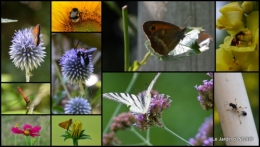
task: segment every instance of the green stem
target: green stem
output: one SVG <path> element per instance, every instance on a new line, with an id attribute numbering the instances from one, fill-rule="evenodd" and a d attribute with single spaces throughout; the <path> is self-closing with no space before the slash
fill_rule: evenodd
<path id="1" fill-rule="evenodd" d="M 108 4 L 107 5 L 112 11 L 116 12 L 117 15 L 121 17 L 121 11 L 119 7 L 118 6 L 115 1 L 104 1 L 104 4 Z M 135 35 L 137 35 L 137 30 L 135 26 L 131 21 L 130 19 L 129 22 L 129 27 L 131 28 Z"/>
<path id="2" fill-rule="evenodd" d="M 162 124 L 160 127 L 164 129 L 170 133 L 174 135 L 183 141 L 192 146 L 193 146 L 195 145 L 191 144 L 187 141 L 172 131 L 165 126 L 162 119 L 160 119 L 160 120 Z"/>
<path id="3" fill-rule="evenodd" d="M 147 144 L 147 145 L 152 146 L 152 144 L 148 141 L 150 140 L 147 140 L 142 136 L 132 127 L 131 126 L 131 131 L 138 136 L 141 140 Z"/>
<path id="4" fill-rule="evenodd" d="M 59 78 L 64 89 L 65 90 L 68 97 L 69 98 L 71 99 L 71 96 L 65 84 L 65 82 L 63 82 L 63 79 L 60 72 L 59 73 L 59 69 L 57 63 L 55 61 L 51 61 L 54 63 L 55 71 L 58 77 Z"/>
<path id="5" fill-rule="evenodd" d="M 32 74 L 31 74 L 29 69 L 28 68 L 24 69 L 26 70 L 26 82 L 29 82 L 30 80 L 30 76 L 32 76 Z"/>
<path id="6" fill-rule="evenodd" d="M 26 135 L 25 138 L 27 147 L 28 145 L 28 139 Z"/>
<path id="7" fill-rule="evenodd" d="M 80 94 L 82 97 L 85 93 L 85 91 L 82 83 L 80 81 L 79 86 L 80 90 Z"/>
<path id="8" fill-rule="evenodd" d="M 123 71 L 128 71 L 129 69 L 129 41 L 128 26 L 128 19 L 127 6 L 124 6 L 122 9 L 123 26 L 124 34 L 124 55 L 125 63 L 124 61 L 125 65 L 125 70 Z"/>
<path id="9" fill-rule="evenodd" d="M 146 64 L 146 63 L 148 59 L 151 55 L 151 53 L 149 51 L 144 57 L 142 61 L 139 63 L 142 65 Z"/>
<path id="10" fill-rule="evenodd" d="M 17 144 L 17 135 L 15 135 L 15 140 L 14 141 L 16 147 Z"/>
<path id="11" fill-rule="evenodd" d="M 78 139 L 73 139 L 73 144 L 74 146 L 78 146 Z"/>

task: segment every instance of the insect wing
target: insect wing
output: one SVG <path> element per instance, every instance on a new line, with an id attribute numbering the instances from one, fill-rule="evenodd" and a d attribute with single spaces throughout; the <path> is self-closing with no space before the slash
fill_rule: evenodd
<path id="1" fill-rule="evenodd" d="M 70 119 L 64 122 L 59 123 L 59 126 L 67 130 L 67 132 L 72 123 L 72 119 Z"/>

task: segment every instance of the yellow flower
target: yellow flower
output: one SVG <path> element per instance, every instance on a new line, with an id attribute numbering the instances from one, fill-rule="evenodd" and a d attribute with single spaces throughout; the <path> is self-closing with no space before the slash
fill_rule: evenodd
<path id="1" fill-rule="evenodd" d="M 218 29 L 223 30 L 223 29 L 227 30 L 229 34 L 234 35 L 238 32 L 244 30 L 244 25 L 242 21 L 243 15 L 243 11 L 240 6 L 238 2 L 233 2 L 226 5 L 219 10 L 221 12 L 222 16 L 221 16 L 217 19 L 216 26 Z"/>
<path id="2" fill-rule="evenodd" d="M 253 2 L 251 1 L 244 1 L 241 6 L 244 12 L 244 13 L 249 14 L 253 11 Z"/>
<path id="3" fill-rule="evenodd" d="M 80 137 L 80 134 L 82 130 L 82 123 L 79 121 L 75 121 L 72 127 L 72 129 L 71 134 L 72 138 L 76 138 Z"/>
<path id="4" fill-rule="evenodd" d="M 101 32 L 101 2 L 99 1 L 93 1 L 88 2 L 84 1 L 78 2 L 58 2 L 54 1 L 56 2 L 52 2 L 52 31 L 55 32 Z"/>
<path id="5" fill-rule="evenodd" d="M 248 28 L 236 33 L 237 34 L 241 32 L 244 34 L 237 38 L 238 44 L 239 45 L 231 46 L 231 42 L 237 37 L 231 35 L 226 37 L 223 44 L 221 44 L 219 49 L 217 49 L 216 56 L 216 65 L 217 71 L 257 71 L 260 69 L 258 68 L 259 62 L 258 64 L 259 55 L 258 50 L 259 52 L 259 32 L 258 34 L 259 26 L 259 13 L 258 11 L 254 11 L 248 15 L 247 18 L 247 23 L 246 25 Z"/>

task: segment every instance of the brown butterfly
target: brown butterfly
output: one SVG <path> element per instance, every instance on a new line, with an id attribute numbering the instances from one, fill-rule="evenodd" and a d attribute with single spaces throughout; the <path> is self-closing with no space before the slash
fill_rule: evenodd
<path id="1" fill-rule="evenodd" d="M 181 40 L 185 37 L 186 27 L 182 28 L 180 28 L 177 26 L 173 24 L 161 21 L 148 21 L 143 24 L 143 30 L 149 40 L 150 40 L 151 46 L 154 50 L 156 52 L 161 55 L 165 56 L 166 55 L 171 51 L 179 44 L 180 40 Z"/>
<path id="2" fill-rule="evenodd" d="M 34 44 L 36 48 L 39 44 L 40 42 L 40 24 L 37 24 L 32 31 Z"/>
<path id="3" fill-rule="evenodd" d="M 64 122 L 59 123 L 59 126 L 67 130 L 67 132 L 72 123 L 72 119 L 70 119 Z"/>

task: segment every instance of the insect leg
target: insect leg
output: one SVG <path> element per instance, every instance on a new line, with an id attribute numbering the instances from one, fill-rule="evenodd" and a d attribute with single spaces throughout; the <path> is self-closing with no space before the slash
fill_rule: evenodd
<path id="1" fill-rule="evenodd" d="M 248 107 L 243 107 L 241 106 L 238 108 L 242 109 L 246 109 Z"/>
<path id="2" fill-rule="evenodd" d="M 238 111 L 236 112 L 238 112 L 238 116 L 239 118 L 240 124 L 242 124 L 240 119 L 240 115 Z"/>

